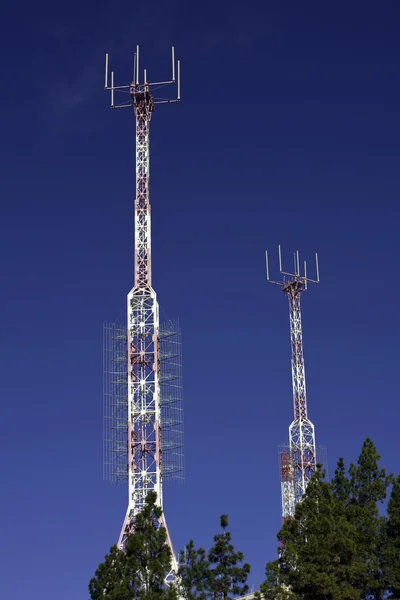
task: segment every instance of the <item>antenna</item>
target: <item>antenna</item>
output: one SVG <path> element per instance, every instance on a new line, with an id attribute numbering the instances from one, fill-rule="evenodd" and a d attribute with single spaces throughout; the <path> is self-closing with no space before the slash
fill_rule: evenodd
<path id="1" fill-rule="evenodd" d="M 111 72 L 111 85 L 108 84 L 109 55 L 106 53 L 105 74 L 105 89 L 111 93 L 111 104 L 112 108 L 122 108 L 135 107 L 135 99 L 141 94 L 150 92 L 153 106 L 157 104 L 167 104 L 180 102 L 181 98 L 181 69 L 180 60 L 175 61 L 175 49 L 172 45 L 171 55 L 172 69 L 172 79 L 163 81 L 149 82 L 147 78 L 147 70 L 144 70 L 144 82 L 140 84 L 139 71 L 139 45 L 137 45 L 134 57 L 133 82 L 127 85 L 115 86 L 113 72 Z M 176 84 L 177 94 L 175 98 L 165 97 L 158 96 L 159 89 L 172 84 Z M 124 95 L 124 101 L 115 103 L 115 91 Z M 128 91 L 130 99 L 126 101 L 126 95 Z M 154 93 L 157 88 L 157 97 Z"/>
<path id="2" fill-rule="evenodd" d="M 180 60 L 178 60 L 177 63 L 178 80 L 177 91 L 177 100 L 180 101 L 181 97 L 181 84 L 180 65 Z"/>
<path id="3" fill-rule="evenodd" d="M 115 107 L 114 100 L 114 89 L 115 91 L 114 82 L 114 73 L 112 70 L 111 75 L 111 107 L 113 108 Z"/>
<path id="4" fill-rule="evenodd" d="M 307 282 L 308 284 L 307 277 L 307 264 L 305 260 L 304 262 L 304 270 L 305 286 L 305 290 L 307 290 Z"/>
<path id="5" fill-rule="evenodd" d="M 301 275 L 300 264 L 300 257 L 298 249 L 294 254 L 294 272 L 289 272 L 284 270 L 283 267 L 282 252 L 280 244 L 278 247 L 278 253 L 279 273 L 284 276 L 282 280 L 271 280 L 270 275 L 268 253 L 266 251 L 267 271 L 267 280 L 272 283 L 282 286 L 287 286 L 294 282 L 299 283 L 303 285 L 303 289 L 307 289 L 307 283 L 320 283 L 319 271 L 318 254 L 315 254 L 316 268 L 316 278 L 314 279 L 309 277 L 307 273 L 307 265 L 306 261 L 303 262 L 304 268 L 304 273 Z M 285 276 L 290 278 L 287 281 Z"/>
<path id="6" fill-rule="evenodd" d="M 106 90 L 108 87 L 108 53 L 106 53 L 105 58 L 105 84 L 104 86 Z"/>

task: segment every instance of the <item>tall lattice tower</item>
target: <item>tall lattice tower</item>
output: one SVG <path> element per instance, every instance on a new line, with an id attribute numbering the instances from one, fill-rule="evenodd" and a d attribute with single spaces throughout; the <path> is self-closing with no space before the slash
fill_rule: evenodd
<path id="1" fill-rule="evenodd" d="M 289 427 L 289 444 L 281 447 L 280 452 L 280 471 L 282 506 L 282 516 L 283 522 L 288 516 L 293 516 L 296 503 L 300 501 L 306 489 L 308 483 L 316 468 L 318 454 L 318 461 L 325 465 L 326 461 L 326 451 L 323 446 L 316 448 L 314 426 L 308 416 L 302 331 L 300 300 L 302 292 L 306 290 L 309 283 L 319 283 L 319 274 L 318 257 L 316 253 L 316 279 L 312 279 L 307 276 L 307 266 L 305 261 L 303 276 L 300 271 L 299 251 L 294 254 L 294 272 L 284 272 L 282 265 L 282 255 L 280 245 L 278 251 L 280 273 L 282 277 L 281 281 L 270 280 L 268 253 L 266 253 L 266 269 L 268 282 L 279 285 L 287 297 L 289 302 L 293 398 L 294 418 Z"/>
<path id="2" fill-rule="evenodd" d="M 111 108 L 132 108 L 136 119 L 136 197 L 134 207 L 134 286 L 127 296 L 127 325 L 105 324 L 104 329 L 104 454 L 105 477 L 114 481 L 128 480 L 128 506 L 118 542 L 119 548 L 124 549 L 128 533 L 134 530 L 136 516 L 142 509 L 149 491 L 156 491 L 159 504 L 163 506 L 163 479 L 183 477 L 183 435 L 180 336 L 179 325 L 174 320 L 160 325 L 157 297 L 152 285 L 149 183 L 150 120 L 156 104 L 180 102 L 180 62 L 176 61 L 172 47 L 172 76 L 170 80 L 149 83 L 145 69 L 142 83 L 139 76 L 139 46 L 134 56 L 134 79 L 129 85 L 115 85 L 115 73 L 111 71 L 111 84 L 108 86 L 108 55 L 106 55 L 105 89 L 111 91 Z M 155 96 L 155 92 L 171 84 L 177 84 L 177 97 L 172 99 Z M 177 563 L 170 538 L 168 534 L 173 560 L 172 580 L 176 573 Z M 126 101 L 115 103 L 115 94 L 125 94 Z M 167 527 L 164 516 L 161 525 Z"/>

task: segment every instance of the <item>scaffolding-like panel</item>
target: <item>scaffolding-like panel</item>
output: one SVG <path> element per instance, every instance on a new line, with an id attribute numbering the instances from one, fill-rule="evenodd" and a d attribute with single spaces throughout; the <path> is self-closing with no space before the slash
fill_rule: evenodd
<path id="1" fill-rule="evenodd" d="M 128 474 L 127 433 L 128 411 L 127 346 L 127 327 L 113 323 L 104 323 L 103 328 L 103 455 L 103 472 L 104 478 L 112 482 L 119 482 L 127 480 Z"/>
<path id="2" fill-rule="evenodd" d="M 127 343 L 127 330 L 125 326 L 113 323 L 106 323 L 103 327 L 103 466 L 104 478 L 112 482 L 119 482 L 127 480 L 128 476 L 127 434 L 128 430 Z M 164 479 L 184 479 L 183 432 L 182 366 L 181 355 L 181 334 L 178 320 L 170 320 L 160 326 L 159 332 L 161 430 L 162 472 Z"/>
<path id="3" fill-rule="evenodd" d="M 293 480 L 292 465 L 290 450 L 288 446 L 280 448 L 279 454 L 280 460 L 280 478 L 281 482 L 288 482 Z"/>
<path id="4" fill-rule="evenodd" d="M 160 389 L 161 423 L 162 471 L 164 479 L 184 479 L 183 430 L 183 408 L 182 385 L 181 335 L 179 320 L 169 320 L 160 325 L 159 331 L 160 349 L 159 353 L 160 361 Z"/>
<path id="5" fill-rule="evenodd" d="M 281 492 L 282 514 L 282 521 L 284 522 L 288 517 L 293 516 L 295 503 L 295 486 L 292 454 L 288 445 L 284 445 L 279 448 L 279 462 L 280 472 Z"/>
<path id="6" fill-rule="evenodd" d="M 296 477 L 299 473 L 296 473 L 296 457 L 292 455 L 289 444 L 286 444 L 279 446 L 279 464 L 281 488 L 282 510 L 282 515 L 284 520 L 289 516 L 293 515 L 296 502 L 295 494 L 296 486 Z M 325 473 L 324 479 L 328 482 L 328 471 L 327 450 L 325 446 L 316 446 L 316 463 L 322 465 L 322 469 Z"/>
<path id="7" fill-rule="evenodd" d="M 283 444 L 279 446 L 279 457 L 280 479 L 282 481 L 288 481 L 293 478 L 293 471 L 292 462 L 290 459 L 290 448 L 289 444 Z M 322 469 L 325 473 L 325 480 L 329 480 L 328 473 L 328 467 L 327 450 L 326 446 L 318 445 L 316 448 L 316 463 L 322 465 Z"/>

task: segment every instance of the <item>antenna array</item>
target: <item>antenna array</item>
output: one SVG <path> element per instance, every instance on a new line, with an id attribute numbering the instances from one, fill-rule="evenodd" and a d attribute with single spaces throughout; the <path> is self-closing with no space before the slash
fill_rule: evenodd
<path id="1" fill-rule="evenodd" d="M 179 102 L 181 99 L 181 67 L 180 60 L 175 61 L 175 50 L 172 46 L 171 55 L 171 61 L 172 65 L 171 76 L 170 80 L 152 82 L 148 81 L 147 73 L 147 69 L 143 69 L 143 82 L 140 82 L 139 69 L 139 46 L 137 46 L 134 54 L 133 67 L 133 79 L 131 83 L 126 85 L 115 85 L 115 72 L 111 70 L 110 85 L 108 85 L 109 71 L 109 57 L 108 52 L 105 57 L 105 76 L 104 89 L 110 91 L 111 101 L 111 108 L 127 108 L 135 106 L 141 94 L 151 94 L 153 105 L 158 104 L 167 104 Z M 171 84 L 177 84 L 177 94 L 176 98 L 167 98 L 154 96 L 154 92 L 158 89 Z M 115 104 L 115 92 L 123 94 L 129 94 L 130 99 L 125 102 Z"/>

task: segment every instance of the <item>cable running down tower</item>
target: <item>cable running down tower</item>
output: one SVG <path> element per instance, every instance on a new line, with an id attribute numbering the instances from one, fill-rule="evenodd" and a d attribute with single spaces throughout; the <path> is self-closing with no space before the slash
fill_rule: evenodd
<path id="1" fill-rule="evenodd" d="M 120 86 L 115 84 L 115 73 L 111 71 L 111 83 L 108 85 L 108 55 L 106 55 L 105 78 L 105 89 L 111 91 L 111 108 L 133 108 L 136 120 L 136 197 L 134 209 L 134 286 L 127 296 L 127 327 L 120 327 L 113 324 L 105 326 L 104 334 L 105 370 L 105 457 L 106 476 L 114 480 L 128 479 L 129 496 L 127 510 L 118 541 L 118 548 L 124 549 L 128 533 L 134 531 L 136 516 L 143 508 L 147 495 L 150 491 L 156 491 L 159 505 L 163 506 L 163 475 L 174 474 L 174 461 L 168 459 L 179 454 L 181 417 L 177 418 L 181 410 L 179 385 L 172 386 L 172 392 L 168 394 L 168 383 L 180 378 L 180 333 L 172 326 L 172 322 L 160 327 L 157 297 L 152 285 L 151 236 L 149 181 L 150 121 L 156 105 L 180 102 L 180 61 L 175 62 L 174 49 L 172 47 L 172 78 L 167 81 L 148 82 L 146 69 L 141 84 L 139 76 L 139 46 L 134 57 L 134 75 L 132 83 Z M 155 97 L 154 91 L 171 84 L 177 84 L 177 97 L 173 99 Z M 171 578 L 175 578 L 177 563 L 170 538 L 168 533 L 168 542 L 172 551 L 173 567 Z M 125 94 L 127 101 L 116 104 L 115 93 Z M 166 527 L 164 515 L 162 525 Z M 169 371 L 163 368 L 169 364 Z"/>
<path id="2" fill-rule="evenodd" d="M 279 285 L 288 298 L 289 304 L 291 348 L 291 358 L 294 418 L 289 428 L 289 445 L 282 448 L 280 452 L 280 470 L 282 505 L 282 520 L 294 515 L 295 506 L 302 498 L 311 477 L 316 470 L 317 456 L 314 426 L 308 416 L 302 333 L 301 311 L 300 302 L 302 292 L 308 289 L 308 283 L 319 283 L 319 275 L 318 254 L 315 255 L 316 265 L 316 279 L 312 279 L 307 276 L 307 266 L 304 260 L 304 274 L 300 274 L 300 263 L 298 250 L 294 255 L 294 273 L 283 271 L 281 249 L 279 245 L 278 249 L 280 274 L 282 275 L 282 281 L 274 281 L 270 279 L 268 253 L 266 253 L 266 260 L 267 282 Z"/>

